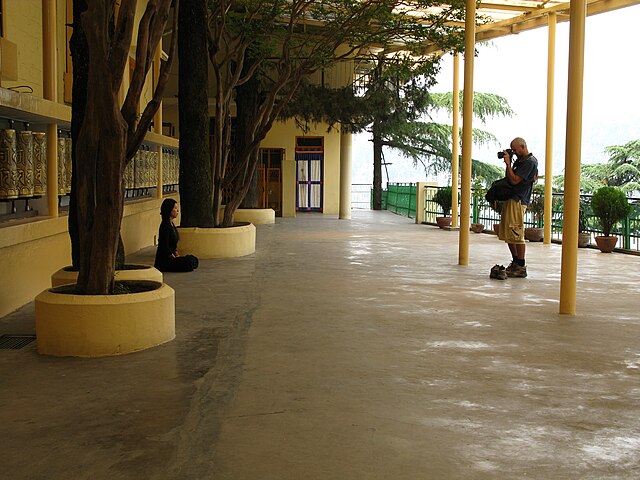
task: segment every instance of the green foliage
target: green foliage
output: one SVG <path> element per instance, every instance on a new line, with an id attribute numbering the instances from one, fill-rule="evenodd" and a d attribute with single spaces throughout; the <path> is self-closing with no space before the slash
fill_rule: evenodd
<path id="1" fill-rule="evenodd" d="M 444 216 L 449 216 L 452 206 L 452 186 L 446 186 L 438 189 L 433 197 L 433 201 L 437 203 L 441 208 L 443 212 Z"/>
<path id="2" fill-rule="evenodd" d="M 610 236 L 611 232 L 617 223 L 618 223 L 631 213 L 632 209 L 625 194 L 619 188 L 608 186 L 604 186 L 597 190 L 593 195 L 591 201 L 591 207 L 601 226 L 605 236 Z"/>
<path id="3" fill-rule="evenodd" d="M 527 206 L 527 210 L 530 211 L 536 222 L 541 225 L 544 215 L 544 185 L 540 184 L 534 185 L 530 204 Z"/>
<path id="4" fill-rule="evenodd" d="M 589 228 L 589 224 L 590 208 L 588 202 L 584 199 L 580 197 L 579 210 L 579 232 L 582 233 L 587 232 Z"/>
<path id="5" fill-rule="evenodd" d="M 487 187 L 485 182 L 484 177 L 479 175 L 474 178 L 471 185 L 473 198 L 477 201 L 482 201 L 485 196 L 487 191 Z"/>
<path id="6" fill-rule="evenodd" d="M 586 164 L 581 165 L 581 191 L 585 193 L 592 193 L 605 185 L 618 187 L 627 194 L 640 191 L 640 139 L 631 141 L 623 145 L 606 146 L 605 151 L 609 156 L 608 163 Z M 555 176 L 554 181 L 554 187 L 560 190 L 564 189 L 564 176 Z"/>

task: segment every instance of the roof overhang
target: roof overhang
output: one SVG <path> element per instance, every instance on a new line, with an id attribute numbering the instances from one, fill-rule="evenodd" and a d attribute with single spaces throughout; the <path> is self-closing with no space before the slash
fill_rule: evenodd
<path id="1" fill-rule="evenodd" d="M 556 22 L 564 22 L 569 20 L 570 2 L 549 1 L 509 0 L 497 0 L 493 2 L 478 2 L 476 12 L 476 42 L 485 41 L 530 30 L 541 27 L 547 26 L 550 14 L 556 14 Z M 640 0 L 587 0 L 587 15 L 589 16 L 616 10 L 635 5 L 640 4 Z M 436 45 L 425 45 L 425 54 L 434 53 L 440 51 Z M 443 10 L 448 6 L 444 4 L 427 10 L 423 13 L 437 13 L 438 9 Z M 417 16 L 421 13 L 416 11 Z"/>

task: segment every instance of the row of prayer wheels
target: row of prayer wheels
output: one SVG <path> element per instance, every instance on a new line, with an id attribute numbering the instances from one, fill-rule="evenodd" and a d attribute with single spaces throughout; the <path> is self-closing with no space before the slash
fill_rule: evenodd
<path id="1" fill-rule="evenodd" d="M 44 196 L 47 192 L 47 150 L 46 133 L 27 130 L 20 131 L 10 128 L 0 130 L 0 200 L 25 199 Z M 156 149 L 143 144 L 124 172 L 125 189 L 152 188 L 157 186 L 158 155 Z M 72 160 L 72 138 L 59 137 L 57 143 L 58 173 L 58 196 L 68 195 L 71 190 Z M 179 157 L 175 150 L 163 148 L 163 185 L 177 185 L 179 176 Z"/>
<path id="2" fill-rule="evenodd" d="M 128 163 L 124 173 L 124 183 L 126 189 L 152 188 L 157 186 L 158 158 L 158 152 L 154 148 L 144 145 L 137 152 L 133 159 Z M 163 185 L 173 185 L 178 184 L 179 174 L 179 157 L 175 150 L 162 148 Z"/>
<path id="3" fill-rule="evenodd" d="M 33 132 L 28 130 L 20 131 L 13 129 L 0 129 L 0 199 L 7 199 L 28 198 L 46 195 L 47 179 L 46 134 L 42 132 Z"/>

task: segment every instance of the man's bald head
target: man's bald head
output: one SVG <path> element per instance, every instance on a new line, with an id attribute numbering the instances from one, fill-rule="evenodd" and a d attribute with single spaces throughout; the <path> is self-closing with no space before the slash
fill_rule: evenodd
<path id="1" fill-rule="evenodd" d="M 512 141 L 510 145 L 512 149 L 519 158 L 524 158 L 529 154 L 526 142 L 523 138 L 519 137 L 515 137 Z"/>

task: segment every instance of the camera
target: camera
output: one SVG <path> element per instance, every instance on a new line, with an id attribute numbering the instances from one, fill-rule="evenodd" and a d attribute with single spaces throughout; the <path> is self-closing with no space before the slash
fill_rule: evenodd
<path id="1" fill-rule="evenodd" d="M 511 149 L 507 149 L 505 150 L 509 155 L 512 160 L 514 156 L 514 151 Z M 504 156 L 504 151 L 499 151 L 498 153 L 497 151 L 497 156 L 499 159 L 503 159 L 505 155 Z"/>

